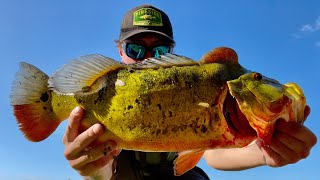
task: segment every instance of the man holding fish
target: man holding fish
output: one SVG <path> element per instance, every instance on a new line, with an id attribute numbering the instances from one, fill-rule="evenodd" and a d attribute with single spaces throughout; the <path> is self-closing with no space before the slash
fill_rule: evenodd
<path id="1" fill-rule="evenodd" d="M 154 178 L 152 172 L 159 177 L 166 177 L 162 174 L 167 174 L 168 177 L 174 178 L 171 171 L 162 165 L 167 163 L 168 167 L 172 168 L 171 164 L 176 156 L 171 153 L 147 153 L 121 150 L 117 149 L 117 144 L 110 142 L 105 146 L 99 146 L 93 150 L 90 146 L 97 138 L 105 132 L 104 127 L 100 124 L 95 124 L 83 132 L 80 131 L 80 122 L 85 112 L 82 108 L 76 107 L 70 115 L 68 127 L 62 142 L 65 144 L 65 155 L 71 166 L 83 176 L 87 179 L 108 179 L 115 178 L 136 179 L 143 177 L 146 179 Z M 206 161 L 211 167 L 221 170 L 242 170 L 264 165 L 275 167 L 279 167 L 295 163 L 302 159 L 308 157 L 311 149 L 316 143 L 317 139 L 313 133 L 301 123 L 287 122 L 283 120 L 279 120 L 276 124 L 270 145 L 265 146 L 262 140 L 256 140 L 247 146 L 241 148 L 215 149 L 206 150 L 203 156 Z M 175 44 L 170 21 L 166 14 L 162 11 L 150 5 L 143 5 L 132 9 L 124 16 L 121 28 L 120 37 L 117 46 L 123 63 L 129 64 L 141 61 L 151 57 L 156 57 L 171 52 Z M 182 176 L 175 176 L 176 178 L 189 179 L 208 179 L 207 175 L 199 168 L 195 167 Z M 311 109 L 307 105 L 304 116 L 305 119 L 308 115 Z M 85 156 L 83 152 L 89 152 Z"/>

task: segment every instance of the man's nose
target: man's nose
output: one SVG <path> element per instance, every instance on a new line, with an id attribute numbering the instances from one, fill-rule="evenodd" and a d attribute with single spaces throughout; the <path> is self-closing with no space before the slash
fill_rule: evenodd
<path id="1" fill-rule="evenodd" d="M 151 58 L 152 56 L 152 52 L 148 50 L 146 53 L 145 59 Z"/>

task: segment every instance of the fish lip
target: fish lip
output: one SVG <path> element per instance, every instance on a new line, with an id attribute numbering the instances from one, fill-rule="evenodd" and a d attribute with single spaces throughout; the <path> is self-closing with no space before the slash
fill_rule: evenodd
<path id="1" fill-rule="evenodd" d="M 227 93 L 225 99 L 223 103 L 223 114 L 230 130 L 231 130 L 231 133 L 236 135 L 243 136 L 256 136 L 256 132 L 253 127 L 252 128 L 249 122 L 249 121 L 241 111 L 238 104 L 237 100 L 228 92 Z"/>

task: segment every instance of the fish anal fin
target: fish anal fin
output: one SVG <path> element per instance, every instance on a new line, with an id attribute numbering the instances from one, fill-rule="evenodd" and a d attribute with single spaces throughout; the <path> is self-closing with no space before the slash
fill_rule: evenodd
<path id="1" fill-rule="evenodd" d="M 45 139 L 56 130 L 61 121 L 53 114 L 55 113 L 49 113 L 47 112 L 48 110 L 42 108 L 41 105 L 33 104 L 27 104 L 23 105 L 13 105 L 13 110 L 17 120 L 20 129 L 28 140 L 35 142 L 37 142 L 41 141 Z"/>
<path id="2" fill-rule="evenodd" d="M 200 150 L 195 150 L 185 151 L 178 153 L 178 157 L 175 159 L 174 164 L 174 174 L 175 176 L 179 176 L 183 174 L 189 170 L 195 167 L 200 160 L 204 153 L 204 150 L 202 149 L 198 149 Z"/>
<path id="3" fill-rule="evenodd" d="M 202 57 L 200 60 L 200 64 L 219 63 L 227 63 L 231 62 L 234 63 L 238 63 L 238 56 L 236 52 L 232 49 L 227 47 L 217 47 L 219 48 L 215 48 L 204 55 Z"/>

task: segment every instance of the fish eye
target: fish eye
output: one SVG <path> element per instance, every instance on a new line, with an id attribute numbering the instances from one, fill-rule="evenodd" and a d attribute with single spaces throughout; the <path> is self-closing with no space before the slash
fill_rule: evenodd
<path id="1" fill-rule="evenodd" d="M 262 80 L 263 76 L 259 73 L 254 73 L 253 76 L 254 79 L 259 81 Z"/>

